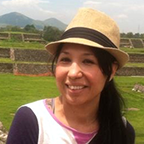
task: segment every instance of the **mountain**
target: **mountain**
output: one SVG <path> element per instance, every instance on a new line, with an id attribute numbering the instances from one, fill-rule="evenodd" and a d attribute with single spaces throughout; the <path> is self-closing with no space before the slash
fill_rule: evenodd
<path id="1" fill-rule="evenodd" d="M 55 27 L 59 27 L 59 29 L 64 30 L 65 29 L 67 25 L 63 23 L 55 18 L 50 18 L 44 21 L 44 25 L 54 26 Z"/>
<path id="2" fill-rule="evenodd" d="M 24 27 L 29 24 L 29 25 L 33 25 L 32 24 L 38 29 L 43 29 L 44 26 L 53 26 L 59 28 L 60 30 L 64 30 L 65 29 L 67 25 L 60 21 L 55 18 L 50 18 L 43 21 L 37 20 L 35 20 L 24 15 L 20 13 L 16 12 L 10 12 L 12 13 L 5 14 L 1 16 L 0 17 L 0 27 L 3 26 L 11 25 L 14 26 Z"/>

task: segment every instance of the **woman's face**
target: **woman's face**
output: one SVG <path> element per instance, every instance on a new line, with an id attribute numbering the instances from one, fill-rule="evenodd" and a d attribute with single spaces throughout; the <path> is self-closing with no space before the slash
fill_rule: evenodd
<path id="1" fill-rule="evenodd" d="M 57 61 L 55 75 L 58 88 L 64 100 L 70 104 L 77 105 L 89 103 L 99 101 L 101 91 L 103 90 L 106 80 L 106 76 L 104 76 L 98 64 L 97 58 L 94 55 L 90 48 L 87 46 L 75 44 L 64 44 Z"/>

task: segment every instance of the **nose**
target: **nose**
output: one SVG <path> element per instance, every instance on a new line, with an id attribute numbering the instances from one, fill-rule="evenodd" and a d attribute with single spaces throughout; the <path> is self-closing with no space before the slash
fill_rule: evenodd
<path id="1" fill-rule="evenodd" d="M 83 73 L 81 67 L 76 63 L 72 63 L 69 69 L 68 73 L 68 77 L 72 79 L 77 79 L 82 77 L 83 75 Z"/>

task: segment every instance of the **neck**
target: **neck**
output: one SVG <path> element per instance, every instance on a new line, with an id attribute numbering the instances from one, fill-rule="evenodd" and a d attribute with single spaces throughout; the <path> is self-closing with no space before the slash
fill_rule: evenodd
<path id="1" fill-rule="evenodd" d="M 68 103 L 66 103 L 61 97 L 57 97 L 59 98 L 56 98 L 56 109 L 55 114 L 58 119 L 66 125 L 76 129 L 83 132 L 92 132 L 98 129 L 97 113 L 98 109 L 98 102 L 97 104 L 87 103 L 89 104 L 76 105 L 72 105 Z"/>

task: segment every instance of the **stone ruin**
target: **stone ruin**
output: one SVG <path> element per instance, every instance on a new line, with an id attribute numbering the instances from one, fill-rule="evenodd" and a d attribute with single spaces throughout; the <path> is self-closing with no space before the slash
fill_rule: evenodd
<path id="1" fill-rule="evenodd" d="M 0 122 L 0 144 L 5 144 L 6 142 L 7 137 L 8 133 L 3 126 L 2 122 Z"/>
<path id="2" fill-rule="evenodd" d="M 38 34 L 31 34 L 33 33 L 29 34 L 21 33 L 22 34 L 12 33 L 6 33 L 0 32 L 0 40 L 6 40 L 15 39 L 19 41 L 28 42 L 38 42 L 46 44 L 47 43 L 42 37 L 42 35 Z"/>
<path id="3" fill-rule="evenodd" d="M 133 91 L 144 93 L 144 86 L 140 84 L 135 84 L 132 90 Z"/>

